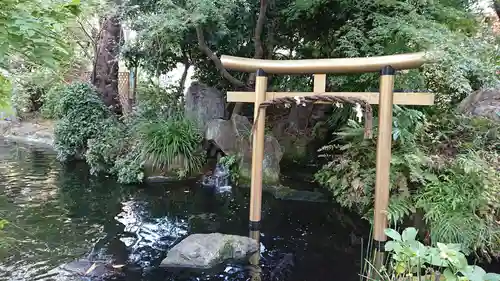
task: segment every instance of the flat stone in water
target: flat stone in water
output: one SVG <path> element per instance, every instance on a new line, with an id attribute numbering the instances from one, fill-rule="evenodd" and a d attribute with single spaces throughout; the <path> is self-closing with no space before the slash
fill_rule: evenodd
<path id="1" fill-rule="evenodd" d="M 89 280 L 90 277 L 93 280 L 103 280 L 112 276 L 117 273 L 107 263 L 101 262 L 93 262 L 86 260 L 76 260 L 60 266 L 47 272 L 47 274 L 38 277 L 37 280 L 48 281 L 78 281 Z"/>
<path id="2" fill-rule="evenodd" d="M 202 269 L 208 269 L 229 260 L 235 260 L 242 259 L 257 251 L 259 246 L 257 241 L 248 237 L 233 235 L 227 235 L 219 233 L 211 233 L 209 234 L 192 234 L 183 240 L 169 251 L 166 258 L 162 261 L 160 266 L 165 267 L 176 267 Z"/>
<path id="3" fill-rule="evenodd" d="M 276 186 L 271 188 L 270 187 L 270 191 L 276 199 L 287 200 L 301 201 L 318 202 L 327 202 L 327 201 L 323 193 L 317 192 L 312 191 L 298 190 L 283 186 Z"/>

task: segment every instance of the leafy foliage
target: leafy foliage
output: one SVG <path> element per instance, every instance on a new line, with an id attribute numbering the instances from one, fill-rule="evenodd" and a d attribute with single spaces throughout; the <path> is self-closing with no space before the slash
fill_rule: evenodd
<path id="1" fill-rule="evenodd" d="M 60 95 L 64 90 L 65 84 L 56 84 L 51 86 L 51 88 L 46 91 L 42 94 L 41 101 L 42 99 L 42 105 L 40 109 L 42 116 L 47 119 L 56 119 L 63 115 L 62 114 L 59 107 Z"/>
<path id="2" fill-rule="evenodd" d="M 140 83 L 137 92 L 137 102 L 135 115 L 139 116 L 142 119 L 147 119 L 149 120 L 163 118 L 177 114 L 182 110 L 182 104 L 179 96 L 177 96 L 176 88 L 163 88 L 151 81 L 146 84 Z"/>
<path id="3" fill-rule="evenodd" d="M 239 168 L 240 160 L 238 156 L 236 155 L 228 155 L 224 156 L 219 159 L 219 163 L 227 168 L 230 174 L 232 184 L 238 185 L 240 173 Z"/>
<path id="4" fill-rule="evenodd" d="M 60 92 L 53 94 L 59 98 L 51 103 L 51 114 L 59 119 L 55 129 L 55 146 L 60 161 L 66 161 L 75 158 L 84 158 L 90 167 L 90 173 L 96 175 L 100 173 L 111 173 L 118 176 L 118 181 L 124 183 L 134 183 L 142 181 L 143 175 L 141 159 L 137 156 L 137 149 L 133 149 L 135 144 L 126 125 L 120 122 L 105 106 L 92 86 L 85 83 L 76 83 L 62 88 Z"/>
<path id="5" fill-rule="evenodd" d="M 427 120 L 420 111 L 395 107 L 393 129 L 393 141 L 390 180 L 390 191 L 391 199 L 388 211 L 389 221 L 394 224 L 402 222 L 419 209 L 424 211 L 424 219 L 430 229 L 431 242 L 461 243 L 465 252 L 476 251 L 487 258 L 497 250 L 500 228 L 496 222 L 498 218 L 498 202 L 496 194 L 500 191 L 500 172 L 498 171 L 499 125 L 484 119 L 444 114 Z M 323 148 L 324 156 L 329 161 L 316 175 L 316 180 L 331 190 L 336 201 L 343 206 L 351 208 L 371 220 L 373 212 L 373 205 L 376 149 L 375 140 L 362 140 L 363 127 L 352 121 L 338 133 L 334 143 Z"/>
<path id="6" fill-rule="evenodd" d="M 91 85 L 84 83 L 74 83 L 65 88 L 60 95 L 60 99 L 55 111 L 55 115 L 60 119 L 55 128 L 55 148 L 58 153 L 58 159 L 62 161 L 66 161 L 76 157 L 82 157 L 88 146 L 88 140 L 95 138 L 103 132 L 102 122 L 111 116 L 110 112 L 104 105 Z"/>
<path id="7" fill-rule="evenodd" d="M 62 29 L 65 22 L 79 13 L 80 0 L 62 1 L 40 1 L 6 0 L 2 2 L 2 8 L 0 12 L 0 21 L 3 27 L 0 34 L 0 68 L 7 68 L 10 57 L 17 56 L 31 62 L 40 63 L 54 66 L 56 63 L 69 55 L 65 43 L 58 34 Z"/>
<path id="8" fill-rule="evenodd" d="M 114 166 L 117 158 L 123 154 L 125 154 L 130 146 L 129 142 L 130 142 L 125 125 L 119 122 L 113 117 L 109 117 L 103 121 L 100 125 L 101 132 L 92 138 L 87 140 L 87 149 L 85 155 L 85 159 L 91 168 L 90 173 L 95 174 L 106 172 Z"/>
<path id="9" fill-rule="evenodd" d="M 387 269 L 376 269 L 384 280 L 400 280 L 409 277 L 415 276 L 422 280 L 422 273 L 433 274 L 438 270 L 443 270 L 443 274 L 446 280 L 491 281 L 500 280 L 500 275 L 493 273 L 486 273 L 481 267 L 474 265 L 469 265 L 464 253 L 461 250 L 461 244 L 449 244 L 437 243 L 437 247 L 431 247 L 425 246 L 416 239 L 417 233 L 417 229 L 411 227 L 403 230 L 401 234 L 393 229 L 386 229 L 386 235 L 393 239 L 385 244 L 385 250 L 390 253 L 389 265 Z M 428 281 L 428 278 L 423 279 Z"/>
<path id="10" fill-rule="evenodd" d="M 57 73 L 50 69 L 46 68 L 27 69 L 19 68 L 13 74 L 12 81 L 14 85 L 12 95 L 12 104 L 16 111 L 19 117 L 23 117 L 28 113 L 36 112 L 42 109 L 45 97 L 49 94 L 53 95 L 54 91 L 59 91 L 61 82 Z"/>
<path id="11" fill-rule="evenodd" d="M 117 175 L 118 182 L 126 184 L 130 184 L 139 182 L 143 182 L 142 181 L 144 177 L 143 167 L 144 169 L 144 164 L 140 156 L 140 151 L 135 145 L 127 154 L 121 155 L 116 159 L 113 167 L 111 168 L 110 173 Z"/>

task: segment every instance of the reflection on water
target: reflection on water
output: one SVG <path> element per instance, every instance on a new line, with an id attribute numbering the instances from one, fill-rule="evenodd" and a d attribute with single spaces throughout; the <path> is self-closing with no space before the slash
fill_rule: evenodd
<path id="1" fill-rule="evenodd" d="M 114 264 L 127 264 L 119 280 L 145 280 L 149 281 L 174 280 L 341 280 L 356 280 L 361 246 L 350 237 L 364 233 L 364 226 L 352 220 L 331 204 L 276 200 L 264 193 L 262 231 L 249 233 L 251 237 L 259 238 L 262 252 L 251 257 L 248 262 L 236 262 L 206 271 L 167 270 L 157 267 L 170 247 L 191 233 L 221 232 L 229 234 L 248 235 L 248 190 L 234 187 L 231 193 L 215 194 L 203 189 L 198 182 L 182 182 L 144 186 L 123 186 L 106 177 L 89 177 L 87 167 L 82 163 L 63 165 L 57 162 L 53 152 L 24 146 L 19 146 L 0 141 L 0 216 L 11 222 L 1 234 L 0 241 L 11 242 L 0 251 L 0 280 L 19 281 L 30 281 L 61 264 L 80 259 L 109 261 Z"/>

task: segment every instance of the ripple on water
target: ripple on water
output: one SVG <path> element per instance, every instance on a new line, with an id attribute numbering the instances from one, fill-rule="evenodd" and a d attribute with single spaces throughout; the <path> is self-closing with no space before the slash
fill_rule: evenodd
<path id="1" fill-rule="evenodd" d="M 53 152 L 0 142 L 0 216 L 12 222 L 1 234 L 13 239 L 5 250 L 0 250 L 0 281 L 31 281 L 38 276 L 62 264 L 82 258 L 111 258 L 118 262 L 131 263 L 139 266 L 139 276 L 127 271 L 126 281 L 207 280 L 248 280 L 251 274 L 262 274 L 261 280 L 268 280 L 273 272 L 292 270 L 292 274 L 281 280 L 294 281 L 358 280 L 356 275 L 359 252 L 354 247 L 351 254 L 345 254 L 345 248 L 353 248 L 349 243 L 349 234 L 355 224 L 344 227 L 338 215 L 329 215 L 336 210 L 332 205 L 278 201 L 264 194 L 263 207 L 263 231 L 261 235 L 261 261 L 259 267 L 248 266 L 246 262 L 234 262 L 205 272 L 193 271 L 175 272 L 158 268 L 158 264 L 172 246 L 192 232 L 219 232 L 231 234 L 248 235 L 248 190 L 235 188 L 231 195 L 217 196 L 200 188 L 196 183 L 175 183 L 137 188 L 119 185 L 110 178 L 98 178 L 89 176 L 87 167 L 81 163 L 62 165 L 58 163 Z M 281 261 L 286 254 L 293 255 L 296 262 L 292 268 Z M 189 225 L 201 221 L 200 225 Z"/>

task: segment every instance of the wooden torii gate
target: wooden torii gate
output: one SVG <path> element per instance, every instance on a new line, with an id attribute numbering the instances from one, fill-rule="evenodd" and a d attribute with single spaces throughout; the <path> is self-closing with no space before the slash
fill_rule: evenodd
<path id="1" fill-rule="evenodd" d="M 386 238 L 385 231 L 387 224 L 387 210 L 389 201 L 390 169 L 392 133 L 392 110 L 393 104 L 406 105 L 434 105 L 434 95 L 430 93 L 393 92 L 395 71 L 420 67 L 426 60 L 424 52 L 416 53 L 374 57 L 358 58 L 288 60 L 271 60 L 253 59 L 223 55 L 220 60 L 226 69 L 247 72 L 256 72 L 256 79 L 255 92 L 227 92 L 227 102 L 253 102 L 255 106 L 254 113 L 254 128 L 252 146 L 252 162 L 250 212 L 250 231 L 260 231 L 262 186 L 262 166 L 264 147 L 265 108 L 259 106 L 264 102 L 279 98 L 292 97 L 307 97 L 320 95 L 334 97 L 353 98 L 363 100 L 370 104 L 379 104 L 379 112 L 376 167 L 375 197 L 373 238 L 375 243 L 374 247 L 383 253 Z M 380 71 L 380 85 L 379 92 L 326 92 L 326 73 L 353 73 L 374 72 Z M 267 92 L 267 73 L 272 74 L 314 74 L 314 87 L 313 92 Z"/>

